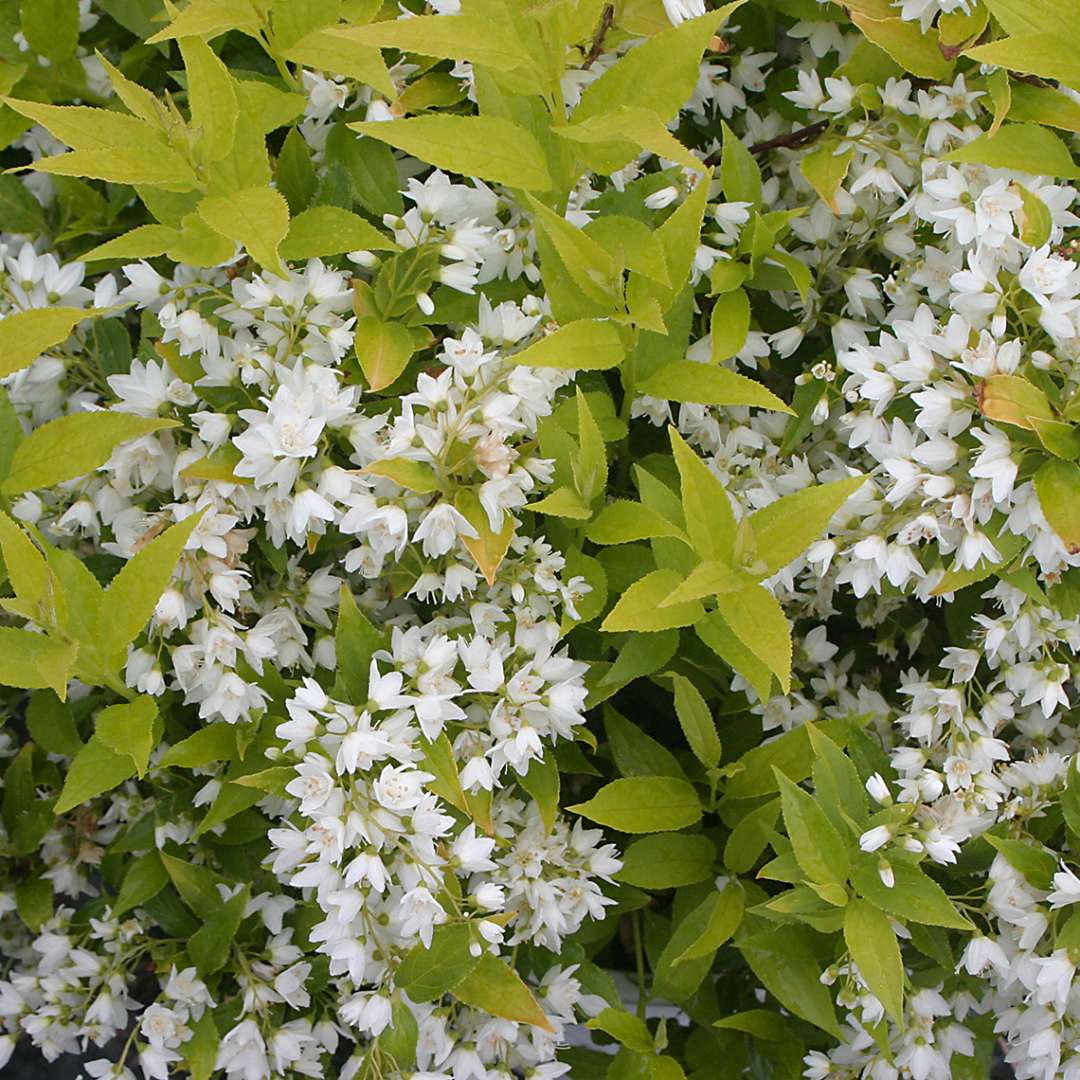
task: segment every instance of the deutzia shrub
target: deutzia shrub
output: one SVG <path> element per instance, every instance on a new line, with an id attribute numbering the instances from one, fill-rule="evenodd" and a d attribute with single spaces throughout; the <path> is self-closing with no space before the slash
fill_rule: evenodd
<path id="1" fill-rule="evenodd" d="M 429 0 L 0 0 L 0 537 L 4 574 L 0 636 L 0 1065 L 36 1077 L 67 1054 L 87 1078 L 462 1080 L 985 1077 L 998 1044 L 1020 1078 L 1080 1077 L 1080 775 L 1073 713 L 1080 690 L 1080 222 L 1072 146 L 1080 125 L 1076 0 L 736 0 Z"/>

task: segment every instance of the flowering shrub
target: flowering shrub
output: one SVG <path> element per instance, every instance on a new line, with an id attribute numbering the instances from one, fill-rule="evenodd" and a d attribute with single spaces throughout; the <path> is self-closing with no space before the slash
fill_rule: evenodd
<path id="1" fill-rule="evenodd" d="M 0 53 L 5 174 L 0 175 L 0 548 L 5 566 L 0 747 L 0 1065 L 26 1040 L 47 1060 L 79 1054 L 86 1077 L 672 1080 L 688 1077 L 985 1077 L 998 1037 L 1020 1078 L 1080 1077 L 1080 774 L 1074 762 L 1080 608 L 1080 291 L 1073 133 L 1080 133 L 1076 0 L 750 0 L 707 11 L 703 0 L 431 0 L 430 5 L 329 0 L 3 0 Z"/>

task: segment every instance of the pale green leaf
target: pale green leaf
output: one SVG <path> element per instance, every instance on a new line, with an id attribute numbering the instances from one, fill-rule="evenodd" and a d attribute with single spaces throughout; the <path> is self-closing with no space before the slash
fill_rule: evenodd
<path id="1" fill-rule="evenodd" d="M 586 533 L 587 539 L 599 545 L 612 545 L 659 537 L 670 537 L 687 542 L 687 537 L 681 530 L 656 510 L 644 504 L 627 500 L 618 500 L 603 507 L 590 524 Z"/>
<path id="2" fill-rule="evenodd" d="M 721 754 L 721 744 L 712 715 L 704 698 L 696 686 L 686 677 L 672 672 L 675 712 L 692 752 L 706 768 L 713 768 L 719 765 Z"/>
<path id="3" fill-rule="evenodd" d="M 799 159 L 799 167 L 807 181 L 834 213 L 839 212 L 836 196 L 846 176 L 854 155 L 854 149 L 850 147 L 840 153 L 834 143 L 826 142 Z"/>
<path id="4" fill-rule="evenodd" d="M 491 1015 L 537 1027 L 549 1032 L 554 1031 L 536 997 L 515 971 L 503 961 L 485 952 L 464 978 L 455 984 L 450 991 L 454 997 L 465 1004 Z"/>
<path id="5" fill-rule="evenodd" d="M 824 885 L 833 884 L 843 887 L 847 882 L 850 866 L 846 842 L 830 821 L 824 810 L 812 796 L 792 782 L 784 773 L 774 766 L 774 774 L 780 793 L 784 823 L 798 864 L 811 882 Z"/>
<path id="6" fill-rule="evenodd" d="M 110 582 L 105 599 L 109 616 L 101 622 L 101 646 L 104 656 L 118 655 L 138 636 L 149 620 L 159 599 L 171 580 L 182 551 L 202 516 L 200 511 L 171 526 L 144 546 L 127 562 Z"/>
<path id="7" fill-rule="evenodd" d="M 178 42 L 187 73 L 188 102 L 195 139 L 194 148 L 199 160 L 206 165 L 220 160 L 231 152 L 235 141 L 239 112 L 239 103 L 233 80 L 226 66 L 203 40 L 197 37 L 185 37 Z"/>
<path id="8" fill-rule="evenodd" d="M 385 321 L 376 316 L 365 316 L 356 323 L 355 349 L 358 360 L 372 390 L 381 390 L 389 386 L 401 375 L 413 353 L 414 345 L 412 337 L 404 323 Z"/>
<path id="9" fill-rule="evenodd" d="M 347 125 L 364 135 L 377 139 L 439 168 L 527 190 L 549 190 L 552 185 L 543 150 L 532 133 L 509 120 L 488 116 L 460 116 L 447 114 L 422 116 L 386 122 L 360 122 Z"/>
<path id="10" fill-rule="evenodd" d="M 13 312 L 0 319 L 0 377 L 6 376 L 30 364 L 48 349 L 65 341 L 77 323 L 100 313 L 97 309 L 82 309 L 70 307 L 46 307 Z"/>
<path id="11" fill-rule="evenodd" d="M 762 199 L 761 188 L 762 183 L 760 170 L 752 154 L 725 122 L 721 120 L 722 144 L 720 174 L 724 196 L 727 201 L 747 202 L 754 208 L 760 208 Z"/>
<path id="12" fill-rule="evenodd" d="M 212 37 L 235 28 L 251 35 L 259 34 L 260 20 L 257 10 L 251 0 L 192 0 L 189 4 L 163 29 L 147 39 L 147 45 L 174 39 L 195 36 Z"/>
<path id="13" fill-rule="evenodd" d="M 292 261 L 362 250 L 394 250 L 396 246 L 393 241 L 357 214 L 337 206 L 326 205 L 313 207 L 300 213 L 291 220 L 286 238 L 281 245 L 280 253 L 283 258 Z"/>
<path id="14" fill-rule="evenodd" d="M 1074 554 L 1080 550 L 1080 466 L 1076 462 L 1052 459 L 1043 463 L 1035 474 L 1034 482 L 1040 505 L 1047 522 L 1061 540 L 1067 551 Z"/>
<path id="15" fill-rule="evenodd" d="M 644 150 L 698 172 L 705 172 L 704 164 L 669 132 L 664 121 L 653 109 L 627 105 L 621 105 L 608 112 L 597 114 L 573 124 L 554 128 L 554 132 L 562 138 L 590 146 L 610 147 L 613 142 L 629 144 L 622 151 L 612 148 L 604 158 L 605 172 L 614 172 Z"/>
<path id="16" fill-rule="evenodd" d="M 647 833 L 671 831 L 689 826 L 700 820 L 703 810 L 695 789 L 687 781 L 668 776 L 640 776 L 615 780 L 603 787 L 588 801 L 568 807 L 568 811 L 621 832 L 632 833 Z"/>
<path id="17" fill-rule="evenodd" d="M 670 426 L 669 436 L 680 479 L 682 507 L 691 546 L 700 559 L 729 563 L 733 556 L 736 528 L 735 518 L 727 493 L 720 480 L 701 457 L 689 446 L 675 427 Z"/>
<path id="18" fill-rule="evenodd" d="M 141 695 L 133 701 L 110 706 L 100 711 L 95 718 L 94 739 L 116 753 L 129 756 L 135 765 L 138 776 L 142 778 L 148 765 L 150 754 L 155 744 L 154 733 L 154 722 L 157 715 L 157 705 L 153 697 Z"/>
<path id="19" fill-rule="evenodd" d="M 77 754 L 69 767 L 60 796 L 54 808 L 55 813 L 60 814 L 84 803 L 96 796 L 111 790 L 136 774 L 135 762 L 127 753 L 118 753 L 93 737 Z"/>
<path id="20" fill-rule="evenodd" d="M 229 195 L 204 198 L 198 205 L 198 213 L 211 228 L 222 236 L 244 246 L 254 259 L 264 267 L 283 276 L 288 274 L 279 254 L 279 247 L 289 231 L 289 217 L 288 206 L 283 196 L 273 189 L 261 187 L 249 187 L 234 192 Z"/>
<path id="21" fill-rule="evenodd" d="M 769 576 L 786 566 L 821 536 L 834 516 L 848 499 L 862 486 L 866 478 L 861 475 L 834 482 L 810 486 L 783 497 L 753 513 L 749 519 L 756 546 L 756 556 L 765 563 L 768 571 L 761 576 Z"/>
<path id="22" fill-rule="evenodd" d="M 749 297 L 744 289 L 738 288 L 717 297 L 710 316 L 711 362 L 717 363 L 735 356 L 744 347 L 750 328 L 750 310 Z"/>
<path id="23" fill-rule="evenodd" d="M 1011 169 L 1024 173 L 1069 179 L 1080 177 L 1080 170 L 1075 163 L 1069 150 L 1061 138 L 1045 128 L 1029 123 L 1006 123 L 993 137 L 984 134 L 945 155 L 944 160 L 955 162 L 974 162 L 998 168 Z"/>
<path id="24" fill-rule="evenodd" d="M 77 646 L 49 638 L 29 631 L 0 626 L 0 684 L 29 689 L 52 688 L 61 700 L 65 700 L 67 684 L 77 653 Z"/>
<path id="25" fill-rule="evenodd" d="M 793 412 L 787 405 L 758 382 L 724 368 L 703 364 L 690 360 L 680 360 L 669 364 L 637 384 L 634 389 L 640 393 L 672 401 L 712 405 L 753 406 L 788 413 Z"/>
<path id="26" fill-rule="evenodd" d="M 646 575 L 626 589 L 602 624 L 600 629 L 610 632 L 633 630 L 649 632 L 690 625 L 702 617 L 704 612 L 699 602 L 693 601 L 661 608 L 660 603 L 679 583 L 681 578 L 677 570 L 659 569 Z"/>
<path id="27" fill-rule="evenodd" d="M 673 964 L 677 964 L 711 955 L 735 933 L 742 920 L 745 904 L 745 895 L 741 886 L 736 881 L 730 881 L 724 888 L 710 895 L 706 901 L 704 927 L 698 937 L 674 958 Z"/>
<path id="28" fill-rule="evenodd" d="M 9 474 L 0 487 L 4 494 L 19 494 L 27 491 L 49 487 L 86 474 L 106 463 L 116 447 L 127 441 L 161 430 L 178 426 L 175 420 L 140 417 L 126 413 L 99 411 L 79 413 L 57 418 L 35 429 L 16 449 Z"/>
<path id="29" fill-rule="evenodd" d="M 717 608 L 724 620 L 742 644 L 776 675 L 785 694 L 790 688 L 792 649 L 790 624 L 775 597 L 763 587 L 756 585 L 737 592 L 717 594 Z"/>
<path id="30" fill-rule="evenodd" d="M 582 319 L 564 325 L 534 342 L 522 350 L 507 357 L 508 362 L 536 367 L 550 367 L 568 370 L 595 370 L 616 367 L 623 361 L 625 354 L 621 337 L 615 324 L 604 320 Z"/>
<path id="31" fill-rule="evenodd" d="M 288 48 L 284 56 L 295 63 L 345 76 L 372 87 L 389 98 L 396 98 L 397 92 L 378 48 L 349 38 L 346 33 L 322 29 L 309 33 Z"/>

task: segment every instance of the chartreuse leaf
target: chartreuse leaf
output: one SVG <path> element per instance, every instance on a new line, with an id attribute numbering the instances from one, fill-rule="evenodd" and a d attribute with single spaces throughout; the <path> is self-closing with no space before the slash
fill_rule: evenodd
<path id="1" fill-rule="evenodd" d="M 674 426 L 670 426 L 668 432 L 680 479 L 681 497 L 687 533 L 695 553 L 703 560 L 716 560 L 726 563 L 732 560 L 734 548 L 736 523 L 727 492 L 717 476 L 686 442 Z"/>
<path id="2" fill-rule="evenodd" d="M 816 795 L 825 812 L 843 837 L 850 835 L 851 823 L 861 830 L 867 818 L 867 798 L 865 788 L 852 761 L 837 744 L 815 725 L 807 723 L 806 728 L 815 757 L 812 773 Z"/>
<path id="3" fill-rule="evenodd" d="M 31 309 L 6 315 L 0 322 L 0 377 L 6 376 L 30 364 L 48 349 L 65 341 L 77 323 L 98 314 L 98 310 L 67 307 L 49 307 Z"/>
<path id="4" fill-rule="evenodd" d="M 462 536 L 462 541 L 472 556 L 488 584 L 494 585 L 498 569 L 506 555 L 516 530 L 516 520 L 512 514 L 504 511 L 499 529 L 493 529 L 487 512 L 483 507 L 476 492 L 467 488 L 461 488 L 455 497 L 455 507 L 472 526 L 477 536 Z"/>
<path id="5" fill-rule="evenodd" d="M 288 205 L 281 193 L 268 187 L 248 187 L 233 192 L 228 195 L 207 197 L 200 201 L 197 208 L 200 216 L 216 233 L 243 246 L 257 262 L 267 269 L 284 276 L 288 273 L 279 253 L 279 248 L 289 232 L 289 216 Z"/>
<path id="6" fill-rule="evenodd" d="M 432 1001 L 453 990 L 479 964 L 479 957 L 471 956 L 470 947 L 472 934 L 468 923 L 449 923 L 435 928 L 429 949 L 421 941 L 408 952 L 398 969 L 395 980 L 398 987 L 406 991 L 412 1000 L 418 1002 Z"/>
<path id="7" fill-rule="evenodd" d="M 732 567 L 722 562 L 710 560 L 699 564 L 690 572 L 682 583 L 662 601 L 660 606 L 664 608 L 681 603 L 723 593 L 738 592 L 756 583 L 760 578 L 761 574 L 751 574 L 741 567 Z"/>
<path id="8" fill-rule="evenodd" d="M 716 859 L 716 847 L 709 838 L 700 834 L 676 833 L 661 835 L 646 835 L 630 844 L 622 853 L 623 865 L 615 878 L 628 884 L 647 889 L 668 889 L 694 884 L 712 876 Z"/>
<path id="9" fill-rule="evenodd" d="M 715 405 L 733 405 L 754 406 L 787 413 L 793 412 L 785 403 L 759 383 L 725 368 L 699 363 L 692 360 L 678 360 L 665 366 L 635 385 L 636 392 L 676 402 Z"/>
<path id="10" fill-rule="evenodd" d="M 118 753 L 94 737 L 90 739 L 72 760 L 54 810 L 58 814 L 64 813 L 98 795 L 111 790 L 136 774 L 136 763 L 128 753 Z M 6 655 L 5 642 L 0 637 L 0 657 Z"/>
<path id="11" fill-rule="evenodd" d="M 161 130 L 141 119 L 117 111 L 81 106 L 57 106 L 35 102 L 4 98 L 4 102 L 21 115 L 40 123 L 58 139 L 73 149 L 69 152 L 36 160 L 31 167 L 41 172 L 134 184 L 163 185 L 175 190 L 192 190 L 196 185 L 197 178 L 192 167 L 181 154 L 167 143 Z"/>
<path id="12" fill-rule="evenodd" d="M 463 13 L 448 17 L 444 15 L 421 15 L 406 19 L 392 19 L 330 30 L 328 36 L 379 48 L 387 47 L 447 59 L 469 61 L 497 71 L 512 71 L 534 67 L 533 60 L 509 18 L 503 20 Z"/>
<path id="13" fill-rule="evenodd" d="M 964 55 L 985 64 L 990 64 L 1020 73 L 1061 81 L 1064 85 L 1080 85 L 1080 62 L 1069 34 L 1065 35 L 1043 31 L 1018 34 L 965 50 Z"/>
<path id="14" fill-rule="evenodd" d="M 101 650 L 104 656 L 116 656 L 134 640 L 148 622 L 161 595 L 169 584 L 183 549 L 202 516 L 201 511 L 171 526 L 144 546 L 126 563 L 111 581 L 105 595 L 109 618 L 103 619 L 100 630 Z"/>
<path id="15" fill-rule="evenodd" d="M 1060 137 L 1043 127 L 1029 123 L 1005 123 L 994 136 L 983 134 L 946 155 L 943 160 L 963 163 L 972 162 L 995 167 L 1070 179 L 1080 177 L 1080 168 L 1076 165 L 1068 148 Z"/>
<path id="16" fill-rule="evenodd" d="M 714 611 L 695 622 L 694 629 L 700 639 L 747 681 L 757 694 L 761 701 L 767 701 L 771 695 L 773 677 L 770 668 L 749 649 L 733 631 L 719 611 Z"/>
<path id="17" fill-rule="evenodd" d="M 18 446 L 12 459 L 10 471 L 0 488 L 3 493 L 12 495 L 52 486 L 84 475 L 106 463 L 116 447 L 127 441 L 161 430 L 178 426 L 178 421 L 161 418 L 148 418 L 112 411 L 78 413 L 60 417 L 37 428 Z"/>
<path id="18" fill-rule="evenodd" d="M 614 545 L 658 537 L 669 537 L 688 542 L 685 533 L 656 510 L 644 504 L 627 500 L 617 500 L 602 508 L 590 524 L 586 533 L 587 539 L 599 545 Z"/>
<path id="19" fill-rule="evenodd" d="M 719 765 L 721 754 L 721 744 L 712 715 L 704 698 L 693 682 L 680 674 L 672 673 L 676 714 L 691 749 L 700 762 L 707 768 L 714 768 Z"/>
<path id="20" fill-rule="evenodd" d="M 107 707 L 97 714 L 93 738 L 116 753 L 129 756 L 134 763 L 139 777 L 143 776 L 148 765 L 149 757 L 155 743 L 154 732 L 154 722 L 157 715 L 157 704 L 151 696 L 141 695 L 132 701 Z"/>
<path id="21" fill-rule="evenodd" d="M 503 961 L 485 952 L 464 978 L 453 986 L 450 991 L 453 996 L 465 1004 L 502 1018 L 531 1025 L 550 1032 L 554 1030 L 534 995 L 514 970 Z"/>
<path id="22" fill-rule="evenodd" d="M 1072 461 L 1052 459 L 1045 462 L 1035 473 L 1034 482 L 1040 505 L 1048 523 L 1061 540 L 1067 551 L 1073 554 L 1080 550 L 1080 465 Z"/>
<path id="23" fill-rule="evenodd" d="M 538 226 L 550 240 L 569 275 L 587 297 L 597 303 L 607 306 L 614 306 L 618 294 L 617 267 L 611 254 L 587 233 L 530 196 L 526 196 Z"/>
<path id="24" fill-rule="evenodd" d="M 711 362 L 717 363 L 734 356 L 744 347 L 750 327 L 750 307 L 748 295 L 744 289 L 737 288 L 719 295 L 715 302 L 710 316 Z"/>
<path id="25" fill-rule="evenodd" d="M 61 700 L 65 700 L 67 683 L 76 659 L 77 645 L 54 640 L 33 632 L 0 626 L 0 684 L 29 689 L 52 688 Z"/>
<path id="26" fill-rule="evenodd" d="M 774 767 L 774 774 L 781 798 L 781 807 L 785 825 L 798 864 L 810 881 L 816 884 L 846 886 L 850 867 L 847 844 L 831 823 L 824 810 L 812 796 L 792 782 L 784 773 Z"/>
<path id="27" fill-rule="evenodd" d="M 197 158 L 205 164 L 216 162 L 227 156 L 233 149 L 239 115 L 239 102 L 232 77 L 224 64 L 201 37 L 184 37 L 179 44 L 187 74 L 188 102 L 195 139 L 194 147 Z"/>
<path id="28" fill-rule="evenodd" d="M 340 207 L 326 205 L 313 207 L 300 213 L 290 221 L 287 235 L 280 248 L 281 257 L 290 260 L 299 260 L 361 250 L 395 250 L 396 244 L 358 214 Z"/>
<path id="29" fill-rule="evenodd" d="M 647 833 L 677 830 L 693 824 L 700 820 L 703 810 L 695 789 L 687 781 L 667 776 L 641 776 L 615 780 L 604 787 L 588 801 L 568 807 L 569 811 L 622 832 L 633 833 Z"/>
<path id="30" fill-rule="evenodd" d="M 83 261 L 95 261 L 109 259 L 137 259 L 154 257 L 165 253 L 180 237 L 180 231 L 167 225 L 148 224 L 134 228 L 119 236 L 94 247 L 81 256 Z"/>
<path id="31" fill-rule="evenodd" d="M 227 31 L 235 29 L 253 35 L 259 32 L 261 24 L 257 9 L 250 0 L 192 0 L 189 4 L 163 29 L 147 39 L 147 44 L 154 44 L 172 39 L 196 36 L 211 38 Z"/>
<path id="32" fill-rule="evenodd" d="M 620 105 L 612 110 L 569 125 L 553 128 L 555 134 L 576 143 L 607 148 L 607 152 L 599 159 L 594 154 L 589 156 L 590 165 L 605 172 L 613 172 L 625 165 L 643 149 L 684 166 L 704 173 L 704 164 L 669 132 L 664 121 L 653 109 L 636 106 Z M 621 149 L 610 144 L 627 144 Z"/>
<path id="33" fill-rule="evenodd" d="M 570 119 L 575 125 L 595 116 L 604 116 L 623 106 L 649 109 L 665 121 L 673 116 L 690 96 L 699 77 L 701 56 L 719 27 L 741 4 L 743 0 L 738 0 L 699 17 L 685 20 L 678 26 L 667 28 L 628 52 L 586 88 Z"/>
<path id="34" fill-rule="evenodd" d="M 54 620 L 56 614 L 54 581 L 44 557 L 22 529 L 7 514 L 0 510 L 0 547 L 3 553 L 3 561 L 18 604 L 19 613 L 37 623 L 46 625 Z M 13 607 L 5 600 L 5 605 L 10 611 Z"/>
<path id="35" fill-rule="evenodd" d="M 577 491 L 586 505 L 592 504 L 605 488 L 608 469 L 607 456 L 603 437 L 579 384 L 576 389 L 579 441 L 579 452 L 571 462 Z"/>
<path id="36" fill-rule="evenodd" d="M 1053 224 L 1050 212 L 1044 200 L 1021 185 L 1015 183 L 1014 187 L 1019 190 L 1023 205 L 1023 219 L 1021 227 L 1021 241 L 1035 248 L 1041 247 L 1049 241 Z"/>
<path id="37" fill-rule="evenodd" d="M 166 767 L 200 768 L 217 761 L 231 761 L 237 757 L 236 733 L 232 725 L 215 723 L 201 728 L 193 734 L 170 747 L 160 759 L 159 766 Z"/>
<path id="38" fill-rule="evenodd" d="M 753 513 L 749 519 L 756 545 L 756 556 L 765 563 L 767 570 L 761 577 L 770 576 L 793 561 L 824 532 L 830 521 L 847 499 L 862 486 L 866 478 L 861 475 L 829 483 L 809 486 L 781 498 Z"/>
<path id="39" fill-rule="evenodd" d="M 937 29 L 924 33 L 918 23 L 903 20 L 887 0 L 857 0 L 851 7 L 850 17 L 868 39 L 889 55 L 902 67 L 916 76 L 942 80 L 948 78 L 953 68 L 953 62 L 945 57 L 940 50 Z"/>
<path id="40" fill-rule="evenodd" d="M 835 214 L 839 212 L 836 196 L 846 176 L 854 155 L 854 150 L 850 147 L 839 153 L 835 143 L 826 142 L 799 159 L 799 167 L 808 183 Z"/>
<path id="41" fill-rule="evenodd" d="M 83 744 L 78 733 L 70 706 L 60 701 L 55 693 L 42 691 L 31 695 L 26 711 L 26 722 L 28 731 L 34 743 L 49 752 L 73 758 Z"/>
<path id="42" fill-rule="evenodd" d="M 696 600 L 660 608 L 661 601 L 679 584 L 681 577 L 677 570 L 661 569 L 651 572 L 631 585 L 623 594 L 601 625 L 601 630 L 612 632 L 631 630 L 650 632 L 693 624 L 704 615 L 704 610 Z"/>
<path id="43" fill-rule="evenodd" d="M 847 907 L 844 914 L 843 930 L 845 943 L 853 960 L 871 992 L 876 996 L 892 1019 L 903 1024 L 903 1001 L 904 971 L 899 945 L 889 917 L 873 904 L 861 899 L 854 899 Z"/>
<path id="44" fill-rule="evenodd" d="M 504 184 L 510 187 L 542 191 L 550 190 L 552 182 L 541 145 L 530 131 L 506 119 L 490 116 L 464 116 L 440 114 L 383 122 L 358 122 L 347 125 L 352 129 L 393 146 L 439 168 Z"/>
<path id="45" fill-rule="evenodd" d="M 625 351 L 617 326 L 606 320 L 583 319 L 571 322 L 542 337 L 522 350 L 505 358 L 511 363 L 536 367 L 549 367 L 567 370 L 599 370 L 618 366 L 624 359 Z"/>
<path id="46" fill-rule="evenodd" d="M 391 385 L 403 372 L 414 351 L 414 342 L 406 326 L 402 322 L 384 320 L 374 315 L 368 315 L 358 321 L 356 326 L 355 347 L 357 358 L 372 390 L 381 390 Z"/>
<path id="47" fill-rule="evenodd" d="M 789 692 L 792 652 L 790 625 L 781 607 L 773 595 L 762 586 L 755 585 L 737 592 L 721 593 L 716 596 L 717 609 L 727 625 L 743 645 L 777 677 L 784 692 Z"/>
<path id="48" fill-rule="evenodd" d="M 312 31 L 291 45 L 284 53 L 285 58 L 302 66 L 315 68 L 351 78 L 368 85 L 390 98 L 396 97 L 397 91 L 378 49 L 324 28 Z"/>

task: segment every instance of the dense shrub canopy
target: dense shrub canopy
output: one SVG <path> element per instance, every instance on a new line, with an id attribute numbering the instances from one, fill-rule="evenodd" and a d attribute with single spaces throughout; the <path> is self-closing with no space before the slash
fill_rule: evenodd
<path id="1" fill-rule="evenodd" d="M 81 1056 L 85 1077 L 711 1080 L 715 1077 L 985 1078 L 999 1036 L 1020 1078 L 1080 1077 L 1080 777 L 1074 764 L 1080 607 L 1080 280 L 1073 143 L 1080 126 L 1078 0 L 745 0 L 708 11 L 704 0 L 186 0 L 0 0 L 0 254 L 0 607 L 0 1065 L 15 1052 Z"/>

